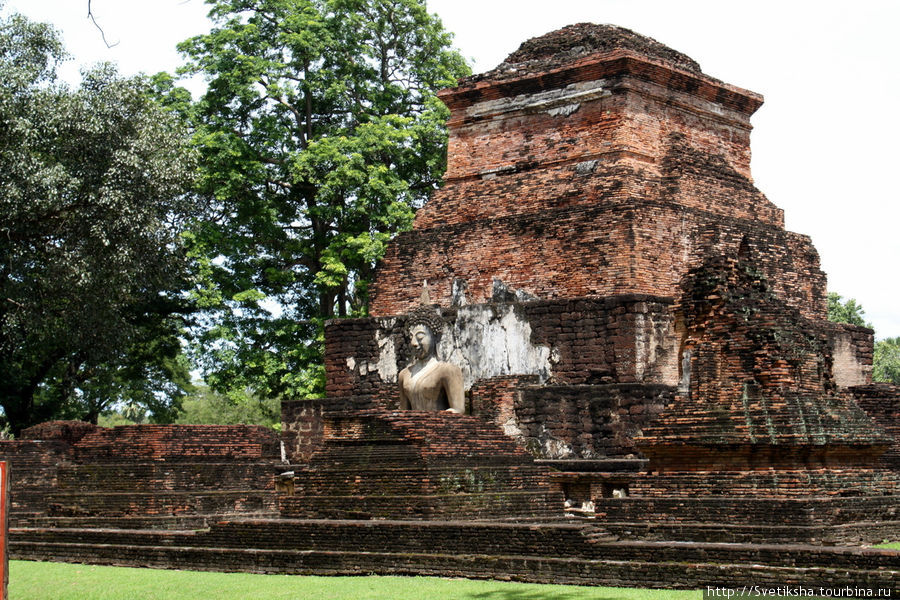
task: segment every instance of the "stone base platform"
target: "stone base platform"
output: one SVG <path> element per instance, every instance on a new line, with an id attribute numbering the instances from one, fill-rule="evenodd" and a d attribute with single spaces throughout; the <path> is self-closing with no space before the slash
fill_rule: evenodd
<path id="1" fill-rule="evenodd" d="M 159 531 L 112 529 L 20 528 L 11 530 L 10 557 L 18 559 L 65 561 L 98 564 L 221 571 L 330 575 L 355 574 L 414 575 L 506 579 L 541 583 L 693 589 L 707 586 L 780 585 L 840 587 L 845 586 L 895 589 L 900 578 L 900 551 L 880 549 L 799 545 L 772 545 L 631 541 L 615 541 L 605 529 L 581 523 L 548 524 L 478 523 L 459 521 L 416 521 L 244 519 L 220 522 L 203 531 Z"/>
<path id="2" fill-rule="evenodd" d="M 647 540 L 671 540 L 703 542 L 845 544 L 877 544 L 884 540 L 900 540 L 900 507 L 895 496 L 874 497 L 779 499 L 758 498 L 754 499 L 721 497 L 691 498 L 629 498 L 596 500 L 594 519 L 623 538 Z"/>
<path id="3" fill-rule="evenodd" d="M 23 432 L 21 439 L 0 442 L 0 457 L 10 462 L 11 486 L 10 527 L 54 526 L 136 528 L 199 528 L 227 516 L 277 515 L 274 477 L 280 462 L 279 440 L 275 433 L 263 427 L 239 425 L 147 425 L 104 428 L 81 422 L 57 421 L 42 424 Z"/>
<path id="4" fill-rule="evenodd" d="M 279 488 L 285 494 L 279 497 L 279 509 L 282 517 L 320 519 L 348 518 L 357 519 L 460 519 L 468 521 L 558 519 L 563 516 L 564 500 L 562 493 L 551 481 L 549 467 L 535 464 L 534 459 L 495 426 L 472 416 L 447 413 L 373 410 L 346 415 L 327 414 L 323 418 L 323 434 L 320 446 L 307 463 L 287 467 L 288 473 L 280 477 Z"/>

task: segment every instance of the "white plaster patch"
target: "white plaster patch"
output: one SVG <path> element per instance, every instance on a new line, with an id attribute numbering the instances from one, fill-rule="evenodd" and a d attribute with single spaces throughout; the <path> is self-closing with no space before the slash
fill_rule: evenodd
<path id="1" fill-rule="evenodd" d="M 580 103 L 575 103 L 551 108 L 545 111 L 547 115 L 554 116 L 568 116 L 577 111 L 581 107 Z"/>
<path id="2" fill-rule="evenodd" d="M 376 331 L 376 341 L 379 347 L 379 359 L 376 368 L 379 374 L 380 379 L 385 382 L 393 382 L 397 381 L 398 374 L 396 348 L 393 340 L 390 335 L 385 335 L 380 331 Z"/>
<path id="3" fill-rule="evenodd" d="M 549 346 L 531 344 L 531 326 L 525 319 L 517 315 L 514 306 L 474 305 L 460 308 L 454 323 L 445 328 L 438 350 L 438 358 L 458 365 L 463 372 L 465 389 L 469 389 L 476 380 L 509 375 L 536 375 L 541 382 L 549 379 L 551 372 L 550 362 L 551 350 Z"/>
<path id="4" fill-rule="evenodd" d="M 647 344 L 644 328 L 645 326 L 645 315 L 641 313 L 637 313 L 635 321 L 635 328 L 636 332 L 635 341 L 635 374 L 637 381 L 643 381 L 645 368 L 655 357 L 655 352 L 651 351 L 654 355 L 652 358 L 647 355 L 649 346 L 654 349 L 654 344 Z"/>
<path id="5" fill-rule="evenodd" d="M 575 167 L 576 174 L 581 175 L 588 175 L 592 173 L 596 170 L 597 165 L 599 164 L 599 160 L 595 159 L 577 163 Z"/>
<path id="6" fill-rule="evenodd" d="M 567 115 L 578 109 L 581 103 L 611 96 L 610 90 L 606 88 L 606 79 L 573 83 L 563 88 L 554 89 L 531 94 L 524 94 L 509 98 L 503 98 L 481 102 L 475 104 L 466 109 L 467 116 L 475 118 L 484 118 L 516 111 L 543 111 L 547 112 L 561 108 L 575 107 L 568 112 L 555 113 Z"/>
<path id="7" fill-rule="evenodd" d="M 563 459 L 572 457 L 576 454 L 570 445 L 553 437 L 546 429 L 544 425 L 541 425 L 541 431 L 539 437 L 543 450 L 542 455 L 547 458 L 552 459 Z"/>
<path id="8" fill-rule="evenodd" d="M 639 304 L 638 312 L 635 316 L 634 360 L 635 376 L 637 380 L 671 385 L 675 385 L 679 381 L 678 366 L 675 346 L 676 342 L 670 319 L 665 316 L 656 316 L 643 312 L 647 309 Z"/>
<path id="9" fill-rule="evenodd" d="M 384 334 L 382 330 L 376 330 L 375 340 L 379 348 L 379 356 L 377 362 L 363 361 L 358 361 L 353 357 L 349 357 L 345 360 L 349 371 L 356 371 L 360 376 L 364 376 L 371 372 L 377 372 L 381 381 L 391 383 L 397 381 L 398 372 L 396 346 L 390 335 Z M 394 322 L 388 322 L 387 327 L 393 327 Z"/>
<path id="10" fill-rule="evenodd" d="M 524 434 L 522 430 L 519 427 L 515 418 L 511 416 L 507 421 L 503 423 L 502 427 L 505 435 L 516 438 L 521 438 Z"/>
<path id="11" fill-rule="evenodd" d="M 832 348 L 833 360 L 833 376 L 838 387 L 842 388 L 867 383 L 871 367 L 866 368 L 858 359 L 849 334 L 841 332 L 835 335 Z"/>

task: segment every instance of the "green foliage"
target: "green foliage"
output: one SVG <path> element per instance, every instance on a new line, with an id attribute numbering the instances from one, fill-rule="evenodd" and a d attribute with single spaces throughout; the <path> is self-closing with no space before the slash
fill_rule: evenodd
<path id="1" fill-rule="evenodd" d="M 893 383 L 895 385 L 900 385 L 900 336 L 874 342 L 874 347 L 872 381 Z M 853 298 L 842 303 L 842 297 L 835 293 L 828 293 L 828 316 L 830 321 L 854 324 L 871 328 L 871 325 L 864 320 L 865 310 Z"/>
<path id="2" fill-rule="evenodd" d="M 873 360 L 873 380 L 875 381 L 891 383 L 895 385 L 900 385 L 900 337 L 894 337 L 875 342 Z"/>
<path id="3" fill-rule="evenodd" d="M 0 19 L 0 303 L 0 404 L 12 432 L 49 418 L 95 419 L 108 404 L 126 400 L 142 404 L 160 420 L 169 420 L 187 384 L 187 368 L 178 338 L 185 324 L 181 315 L 190 311 L 182 293 L 189 274 L 179 234 L 195 209 L 186 193 L 194 164 L 184 128 L 171 112 L 151 101 L 152 85 L 142 78 L 123 79 L 107 64 L 86 72 L 81 87 L 72 90 L 56 81 L 54 67 L 64 56 L 57 34 L 49 27 L 14 16 Z"/>
<path id="4" fill-rule="evenodd" d="M 217 393 L 206 386 L 199 386 L 196 392 L 182 401 L 181 410 L 174 422 L 181 424 L 253 424 L 276 428 L 280 427 L 280 400 L 276 398 L 258 398 L 246 393 L 233 391 L 227 395 Z"/>
<path id="5" fill-rule="evenodd" d="M 189 61 L 183 72 L 205 74 L 209 90 L 195 105 L 185 105 L 182 93 L 169 86 L 169 103 L 193 122 L 201 163 L 197 191 L 210 203 L 215 216 L 197 226 L 187 239 L 199 275 L 192 294 L 205 313 L 194 348 L 206 380 L 218 390 L 251 388 L 259 396 L 306 397 L 323 393 L 321 331 L 325 318 L 367 313 L 367 286 L 391 236 L 410 227 L 414 211 L 437 185 L 444 170 L 447 110 L 434 93 L 469 72 L 437 18 L 429 14 L 420 0 L 209 0 L 214 27 L 210 33 L 189 39 L 179 46 Z M 160 91 L 171 83 L 159 78 Z"/>
<path id="6" fill-rule="evenodd" d="M 141 424 L 145 423 L 144 414 L 136 414 L 129 410 L 129 415 L 114 409 L 108 409 L 99 415 L 97 425 L 104 427 L 113 427 Z M 140 410 L 141 409 L 135 405 L 135 409 Z M 130 416 L 136 418 L 129 418 Z"/>
<path id="7" fill-rule="evenodd" d="M 239 598 L 243 600 L 295 600 L 299 598 L 314 598 L 318 600 L 360 600 L 367 599 L 420 600 L 424 598 L 445 598 L 458 600 L 492 598 L 516 598 L 522 600 L 573 600 L 606 598 L 622 600 L 659 600 L 698 599 L 699 591 L 678 591 L 535 584 L 428 577 L 386 577 L 376 576 L 328 577 L 199 572 L 20 561 L 12 560 L 10 564 L 9 597 L 18 600 L 114 600 L 138 598 L 142 600 L 205 600 L 209 598 Z"/>
<path id="8" fill-rule="evenodd" d="M 827 297 L 828 307 L 828 319 L 833 322 L 844 323 L 871 328 L 871 325 L 865 321 L 864 317 L 865 311 L 853 298 L 849 299 L 845 302 L 842 301 L 842 296 L 833 292 L 829 292 Z"/>

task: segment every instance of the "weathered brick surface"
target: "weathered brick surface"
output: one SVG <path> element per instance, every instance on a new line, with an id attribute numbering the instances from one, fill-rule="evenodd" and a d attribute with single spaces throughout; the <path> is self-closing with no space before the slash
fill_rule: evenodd
<path id="1" fill-rule="evenodd" d="M 19 439 L 26 440 L 56 440 L 72 445 L 77 443 L 86 435 L 96 432 L 98 428 L 96 425 L 81 421 L 73 421 L 58 420 L 41 423 L 23 430 L 20 434 Z"/>
<path id="2" fill-rule="evenodd" d="M 555 349 L 558 357 L 553 367 L 552 383 L 575 385 L 644 382 L 665 384 L 677 378 L 676 358 L 669 332 L 672 323 L 671 298 L 638 294 L 627 294 L 602 298 L 572 298 L 565 300 L 541 300 L 522 304 L 522 309 L 532 327 L 532 338 L 536 343 L 549 345 Z"/>
<path id="3" fill-rule="evenodd" d="M 377 368 L 380 358 L 379 338 L 383 339 L 390 338 L 393 344 L 399 346 L 394 363 L 394 379 L 398 371 L 407 365 L 408 355 L 402 323 L 397 319 L 363 319 L 335 319 L 326 323 L 325 363 L 326 373 L 326 390 L 329 398 L 368 397 L 385 408 L 397 408 L 396 393 L 396 379 L 386 381 Z"/>
<path id="4" fill-rule="evenodd" d="M 682 281 L 683 295 L 675 307 L 683 327 L 681 338 L 683 376 L 679 391 L 661 414 L 646 427 L 636 441 L 655 475 L 636 484 L 632 491 L 646 496 L 686 496 L 715 493 L 734 496 L 879 495 L 898 491 L 897 473 L 878 465 L 878 458 L 894 441 L 849 395 L 838 388 L 833 371 L 835 326 L 806 319 L 801 312 L 783 301 L 756 266 L 754 248 L 742 247 L 736 256 L 711 257 Z"/>
<path id="5" fill-rule="evenodd" d="M 46 512 L 46 495 L 57 487 L 59 467 L 70 463 L 72 456 L 71 446 L 65 442 L 56 440 L 17 440 L 15 441 L 0 441 L 0 459 L 7 461 L 10 469 L 10 521 L 13 525 L 22 518 Z"/>
<path id="6" fill-rule="evenodd" d="M 503 429 L 506 434 L 512 437 L 520 435 L 515 408 L 515 403 L 521 396 L 521 388 L 537 383 L 537 376 L 507 376 L 487 379 L 477 381 L 470 391 L 470 410 L 472 414 Z"/>
<path id="7" fill-rule="evenodd" d="M 293 477 L 293 495 L 280 498 L 280 513 L 286 517 L 324 518 L 489 519 L 514 519 L 561 516 L 563 499 L 550 483 L 547 468 L 534 465 L 531 457 L 498 429 L 473 416 L 415 411 L 392 412 L 373 410 L 346 414 L 326 410 L 323 420 L 323 435 L 318 449 Z"/>
<path id="8" fill-rule="evenodd" d="M 87 526 L 95 523 L 92 519 L 144 518 L 143 525 L 176 526 L 193 516 L 205 523 L 205 516 L 247 513 L 273 513 L 275 506 L 273 473 L 281 455 L 278 438 L 270 429 L 253 426 L 131 426 L 108 428 L 72 422 L 50 422 L 22 432 L 33 439 L 0 442 L 0 457 L 9 462 L 12 475 L 12 523 L 17 524 L 54 517 L 85 518 Z"/>
<path id="9" fill-rule="evenodd" d="M 782 297 L 806 316 L 825 318 L 825 278 L 819 267 L 818 256 L 806 237 L 748 220 L 731 219 L 704 211 L 638 198 L 623 206 L 595 202 L 583 207 L 547 207 L 537 212 L 445 225 L 399 235 L 389 248 L 373 288 L 373 315 L 393 315 L 405 313 L 416 305 L 423 280 L 428 280 L 433 300 L 449 307 L 454 280 L 466 281 L 468 302 L 477 303 L 491 300 L 494 278 L 539 298 L 599 297 L 634 293 L 678 298 L 682 278 L 710 254 L 736 254 L 742 244 L 763 249 L 756 268 L 769 277 Z"/>
<path id="10" fill-rule="evenodd" d="M 229 520 L 215 524 L 208 532 L 160 532 L 109 530 L 73 531 L 22 529 L 13 531 L 13 557 L 20 558 L 229 571 L 273 572 L 301 574 L 411 574 L 484 578 L 499 577 L 532 582 L 677 588 L 697 588 L 709 585 L 795 585 L 877 587 L 893 590 L 900 575 L 900 551 L 819 547 L 804 545 L 769 545 L 611 541 L 607 531 L 581 525 L 516 524 L 441 522 L 298 520 Z"/>
<path id="11" fill-rule="evenodd" d="M 879 425 L 889 434 L 893 436 L 894 443 L 880 458 L 880 464 L 891 469 L 896 473 L 900 473 L 900 387 L 884 383 L 876 383 L 849 388 L 849 391 L 856 403 Z"/>
<path id="12" fill-rule="evenodd" d="M 76 459 L 86 462 L 120 461 L 129 459 L 138 460 L 192 461 L 197 459 L 238 460 L 279 458 L 280 454 L 279 442 L 270 429 L 259 426 L 199 425 L 140 425 L 97 429 L 79 440 L 74 446 Z"/>
<path id="13" fill-rule="evenodd" d="M 671 400 L 675 388 L 660 385 L 619 384 L 595 386 L 533 386 L 524 389 L 516 400 L 515 409 L 517 425 L 521 429 L 523 441 L 532 453 L 543 458 L 562 458 L 585 459 L 604 457 L 634 457 L 639 454 L 633 440 L 652 418 L 661 413 L 667 401 Z"/>
<path id="14" fill-rule="evenodd" d="M 323 438 L 325 418 L 327 414 L 351 414 L 357 411 L 374 409 L 377 405 L 372 396 L 355 396 L 351 397 L 331 397 L 324 399 L 292 400 L 283 400 L 281 408 L 282 440 L 285 446 L 286 459 L 294 463 L 305 463 L 318 448 Z"/>

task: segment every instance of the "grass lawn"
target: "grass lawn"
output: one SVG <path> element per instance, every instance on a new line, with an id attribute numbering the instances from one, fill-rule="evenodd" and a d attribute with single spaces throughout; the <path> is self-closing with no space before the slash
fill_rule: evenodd
<path id="1" fill-rule="evenodd" d="M 441 599 L 512 600 L 696 600 L 701 596 L 698 591 L 675 591 L 526 584 L 426 577 L 325 577 L 177 571 L 21 561 L 10 561 L 9 596 L 11 600 L 350 600 L 368 599 L 413 600 Z"/>
<path id="2" fill-rule="evenodd" d="M 891 543 L 886 543 L 877 545 L 874 547 L 881 548 L 896 549 L 900 550 L 900 542 L 889 542 Z"/>

